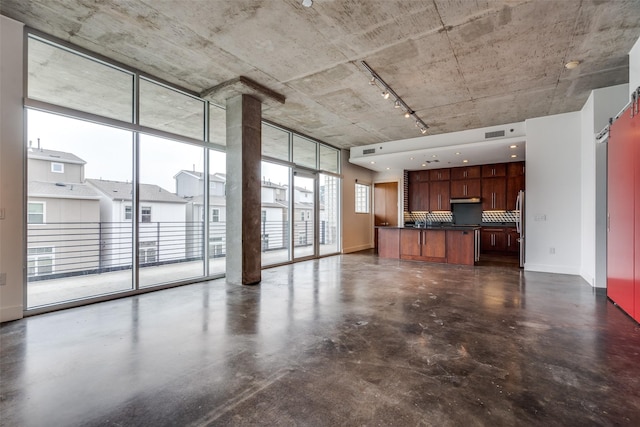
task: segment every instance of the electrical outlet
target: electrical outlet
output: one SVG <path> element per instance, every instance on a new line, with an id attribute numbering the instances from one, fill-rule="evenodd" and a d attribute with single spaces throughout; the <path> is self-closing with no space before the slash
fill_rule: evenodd
<path id="1" fill-rule="evenodd" d="M 6 285 L 6 273 L 0 273 L 0 286 L 2 286 Z"/>
<path id="2" fill-rule="evenodd" d="M 554 247 L 550 247 L 549 249 L 549 253 L 551 254 L 555 254 L 555 249 Z"/>
<path id="3" fill-rule="evenodd" d="M 4 220 L 5 218 L 5 208 L 0 208 L 0 220 Z"/>

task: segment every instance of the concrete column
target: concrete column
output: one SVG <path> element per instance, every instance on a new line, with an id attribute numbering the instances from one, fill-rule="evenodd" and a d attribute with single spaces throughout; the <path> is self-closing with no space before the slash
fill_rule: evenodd
<path id="1" fill-rule="evenodd" d="M 284 96 L 244 76 L 240 76 L 204 91 L 201 96 L 222 105 L 226 105 L 226 174 L 226 276 L 228 284 L 257 285 L 261 280 L 261 129 L 263 105 L 271 107 L 284 104 L 285 100 Z"/>
<path id="2" fill-rule="evenodd" d="M 226 133 L 227 137 L 226 166 L 227 175 L 226 188 L 226 277 L 228 283 L 248 285 L 257 284 L 261 281 L 261 230 L 260 226 L 261 216 L 261 102 L 250 95 L 242 94 L 226 100 Z"/>

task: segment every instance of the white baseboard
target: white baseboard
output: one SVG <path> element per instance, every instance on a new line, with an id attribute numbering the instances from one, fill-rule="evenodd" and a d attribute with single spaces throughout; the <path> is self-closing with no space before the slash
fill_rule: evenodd
<path id="1" fill-rule="evenodd" d="M 13 306 L 11 307 L 2 307 L 0 310 L 0 323 L 9 321 L 16 320 L 23 318 L 23 306 Z"/>
<path id="2" fill-rule="evenodd" d="M 524 269 L 525 271 L 540 272 L 553 273 L 557 274 L 580 275 L 580 271 L 579 267 L 566 266 L 556 265 L 534 264 L 529 263 L 525 263 Z"/>
<path id="3" fill-rule="evenodd" d="M 369 244 L 360 245 L 347 248 L 343 248 L 343 253 L 351 253 L 359 251 L 368 249 L 372 249 L 374 247 L 373 244 L 369 243 Z"/>

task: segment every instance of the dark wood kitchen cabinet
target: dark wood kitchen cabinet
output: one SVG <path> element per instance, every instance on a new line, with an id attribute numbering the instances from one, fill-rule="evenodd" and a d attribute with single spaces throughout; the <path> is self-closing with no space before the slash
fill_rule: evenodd
<path id="1" fill-rule="evenodd" d="M 438 169 L 430 170 L 429 173 L 429 180 L 433 182 L 434 181 L 449 181 L 450 179 L 450 171 L 449 167 L 444 169 Z"/>
<path id="2" fill-rule="evenodd" d="M 500 163 L 498 164 L 492 164 L 482 165 L 482 178 L 499 177 L 506 177 L 507 168 L 505 163 Z"/>
<path id="3" fill-rule="evenodd" d="M 502 252 L 506 252 L 506 243 L 505 228 L 483 227 L 480 232 L 481 236 L 481 253 Z"/>
<path id="4" fill-rule="evenodd" d="M 507 164 L 506 204 L 506 210 L 514 210 L 519 191 L 525 190 L 525 162 L 515 162 Z"/>
<path id="5" fill-rule="evenodd" d="M 519 240 L 519 234 L 515 228 L 505 228 L 505 239 L 506 237 L 505 248 L 506 252 L 514 254 L 518 254 L 520 245 Z"/>
<path id="6" fill-rule="evenodd" d="M 429 211 L 450 211 L 450 181 L 433 181 L 429 183 Z"/>
<path id="7" fill-rule="evenodd" d="M 452 180 L 450 187 L 450 194 L 451 198 L 481 197 L 481 179 L 463 179 L 461 180 Z"/>
<path id="8" fill-rule="evenodd" d="M 400 229 L 400 259 L 427 261 L 436 262 L 446 262 L 446 230 L 441 230 Z"/>
<path id="9" fill-rule="evenodd" d="M 484 211 L 495 210 L 507 210 L 506 199 L 506 181 L 504 177 L 497 177 L 495 178 L 482 178 L 482 206 Z"/>
<path id="10" fill-rule="evenodd" d="M 409 211 L 413 212 L 420 211 L 429 211 L 429 182 L 423 182 L 417 181 L 409 184 Z"/>
<path id="11" fill-rule="evenodd" d="M 451 180 L 460 180 L 476 178 L 481 178 L 481 166 L 469 166 L 467 167 L 463 167 L 451 168 Z"/>

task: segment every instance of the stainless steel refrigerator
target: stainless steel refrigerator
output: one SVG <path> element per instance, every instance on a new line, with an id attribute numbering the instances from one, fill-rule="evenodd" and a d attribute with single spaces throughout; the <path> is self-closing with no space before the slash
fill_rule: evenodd
<path id="1" fill-rule="evenodd" d="M 516 221 L 516 228 L 519 235 L 519 266 L 523 269 L 525 262 L 525 197 L 525 191 L 519 191 L 516 202 L 515 210 L 517 214 Z"/>

